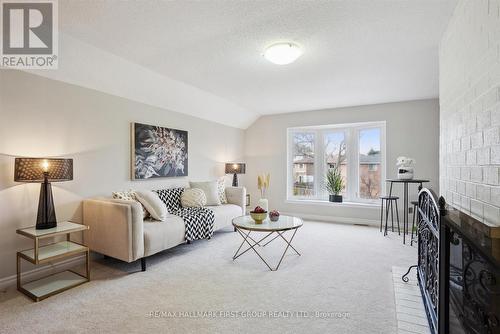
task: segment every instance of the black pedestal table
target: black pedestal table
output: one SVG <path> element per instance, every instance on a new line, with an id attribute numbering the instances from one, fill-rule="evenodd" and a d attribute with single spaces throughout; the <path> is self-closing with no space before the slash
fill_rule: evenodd
<path id="1" fill-rule="evenodd" d="M 405 245 L 405 238 L 408 228 L 408 210 L 409 206 L 408 191 L 408 184 L 420 184 L 421 187 L 423 183 L 429 182 L 429 180 L 423 179 L 410 179 L 406 180 L 402 179 L 387 179 L 386 182 L 390 182 L 390 187 L 389 196 L 392 196 L 392 189 L 394 183 L 402 183 L 404 188 L 403 191 L 403 205 L 404 209 L 403 222 L 403 231 L 404 229 L 403 238 L 403 242 Z"/>

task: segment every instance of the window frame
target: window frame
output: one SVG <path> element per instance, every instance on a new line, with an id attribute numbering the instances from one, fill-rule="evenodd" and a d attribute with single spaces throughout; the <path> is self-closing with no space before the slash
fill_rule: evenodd
<path id="1" fill-rule="evenodd" d="M 290 201 L 320 201 L 327 202 L 325 198 L 326 191 L 323 186 L 323 179 L 318 176 L 325 175 L 327 164 L 325 160 L 325 134 L 329 132 L 339 132 L 343 131 L 346 144 L 347 174 L 346 194 L 344 198 L 344 202 L 351 203 L 364 203 L 369 204 L 378 203 L 377 199 L 366 199 L 359 197 L 360 183 L 359 139 L 360 131 L 375 128 L 380 128 L 380 141 L 381 159 L 379 168 L 381 168 L 381 195 L 385 195 L 386 189 L 385 185 L 386 173 L 386 121 L 322 125 L 318 126 L 291 127 L 287 129 L 287 168 L 286 199 Z M 314 190 L 315 196 L 297 196 L 293 195 L 293 155 L 294 133 L 315 133 L 314 152 Z"/>
<path id="2" fill-rule="evenodd" d="M 287 198 L 300 199 L 306 199 L 312 197 L 302 196 L 293 196 L 293 187 L 294 181 L 293 176 L 293 151 L 289 151 L 288 148 L 293 147 L 294 143 L 294 138 L 289 131 L 291 129 L 287 129 L 287 161 L 292 162 L 292 163 L 287 166 Z M 309 130 L 304 128 L 304 131 L 293 131 L 293 133 L 314 133 L 315 137 L 314 146 L 314 173 L 315 171 L 314 178 L 314 187 L 313 187 L 315 195 L 314 197 L 317 197 L 317 186 L 316 177 L 317 173 L 316 158 L 318 153 L 316 131 Z"/>

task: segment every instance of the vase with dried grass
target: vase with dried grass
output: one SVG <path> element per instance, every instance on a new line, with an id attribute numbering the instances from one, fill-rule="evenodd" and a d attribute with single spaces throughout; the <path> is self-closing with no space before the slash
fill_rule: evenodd
<path id="1" fill-rule="evenodd" d="M 259 199 L 258 204 L 261 207 L 268 212 L 269 208 L 268 199 L 266 198 L 268 187 L 269 189 L 270 181 L 270 174 L 268 173 L 266 174 L 258 175 L 258 188 L 261 194 L 261 198 Z"/>

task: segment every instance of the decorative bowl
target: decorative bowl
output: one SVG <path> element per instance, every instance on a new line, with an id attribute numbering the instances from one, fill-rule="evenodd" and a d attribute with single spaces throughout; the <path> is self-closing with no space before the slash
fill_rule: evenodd
<path id="1" fill-rule="evenodd" d="M 255 221 L 256 224 L 262 224 L 262 222 L 266 219 L 267 215 L 267 211 L 265 212 L 255 212 L 251 211 L 250 214 L 251 218 Z"/>
<path id="2" fill-rule="evenodd" d="M 279 220 L 280 216 L 278 215 L 270 215 L 269 217 L 272 222 L 275 222 Z"/>

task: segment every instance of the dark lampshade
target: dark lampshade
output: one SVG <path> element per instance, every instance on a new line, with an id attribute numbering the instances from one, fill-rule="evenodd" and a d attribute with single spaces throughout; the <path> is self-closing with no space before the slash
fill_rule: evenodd
<path id="1" fill-rule="evenodd" d="M 47 178 L 49 182 L 56 182 L 73 180 L 73 159 L 49 158 L 16 158 L 15 163 L 14 180 L 17 182 L 37 182 L 39 183 L 44 182 L 44 172 L 49 173 Z"/>
<path id="2" fill-rule="evenodd" d="M 225 173 L 228 174 L 233 174 L 233 181 L 232 185 L 236 187 L 237 185 L 238 187 L 238 179 L 237 174 L 245 174 L 245 171 L 246 167 L 245 163 L 226 163 L 225 166 Z"/>
<path id="3" fill-rule="evenodd" d="M 226 163 L 225 166 L 225 173 L 228 174 L 245 174 L 245 171 L 246 167 L 245 163 Z"/>

